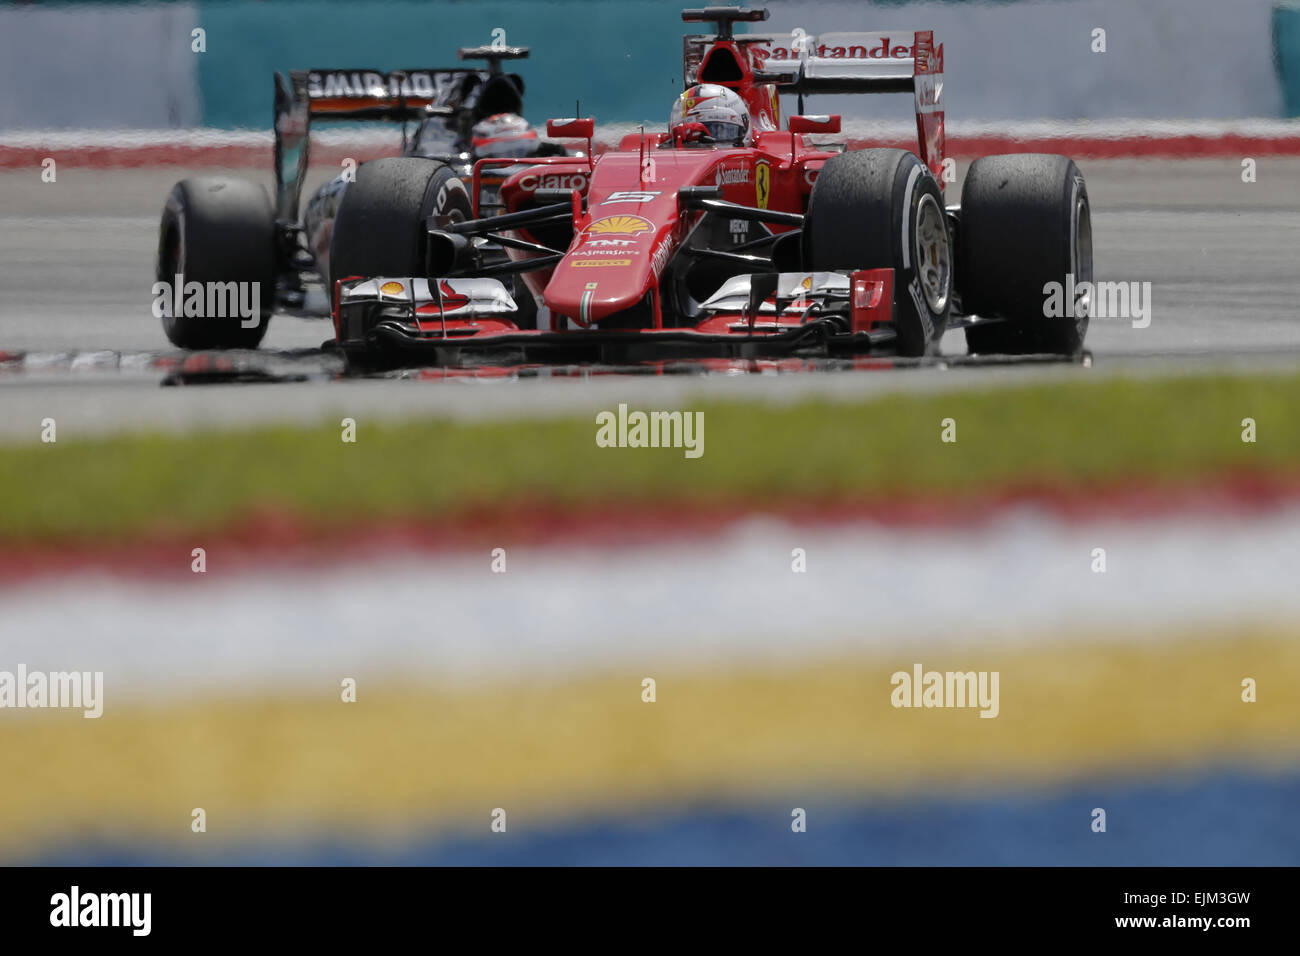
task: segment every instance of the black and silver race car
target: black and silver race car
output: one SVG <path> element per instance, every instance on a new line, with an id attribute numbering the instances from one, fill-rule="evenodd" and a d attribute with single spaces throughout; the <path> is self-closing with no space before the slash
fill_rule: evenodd
<path id="1" fill-rule="evenodd" d="M 396 177 L 426 220 L 448 224 L 494 213 L 499 184 L 532 158 L 567 155 L 560 144 L 542 140 L 522 117 L 524 81 L 518 74 L 504 72 L 501 61 L 526 58 L 527 47 L 477 47 L 458 50 L 459 59 L 487 61 L 483 69 L 306 70 L 275 74 L 274 127 L 274 198 L 255 180 L 223 176 L 194 177 L 177 182 L 168 196 L 161 218 L 156 271 L 158 281 L 209 284 L 258 283 L 260 308 L 257 320 L 214 314 L 212 309 L 167 309 L 162 318 L 165 334 L 174 345 L 189 349 L 257 347 L 273 313 L 328 316 L 334 277 L 374 274 L 373 249 L 390 247 L 380 239 L 397 225 L 371 212 L 379 208 L 359 195 L 346 205 L 341 201 L 357 178 L 355 168 L 347 168 L 303 201 L 313 125 L 325 121 L 388 121 L 402 124 L 401 157 L 375 159 L 367 163 L 398 165 L 417 174 Z M 483 157 L 494 160 L 474 187 L 474 166 Z M 438 167 L 433 176 L 412 159 L 425 159 Z M 363 220 L 336 231 L 340 217 Z M 531 295 L 519 295 L 521 309 L 533 304 Z M 410 274 L 419 274 L 425 263 L 411 262 Z M 479 189 L 477 204 L 470 198 L 473 187 Z M 392 189 L 394 178 L 382 177 Z"/>

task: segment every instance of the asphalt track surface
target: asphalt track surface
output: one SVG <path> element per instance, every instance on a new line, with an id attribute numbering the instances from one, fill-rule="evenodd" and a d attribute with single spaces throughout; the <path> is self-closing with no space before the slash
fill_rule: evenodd
<path id="1" fill-rule="evenodd" d="M 161 390 L 161 375 L 146 359 L 170 349 L 150 308 L 158 212 L 174 180 L 212 170 L 60 168 L 56 183 L 42 183 L 39 169 L 0 171 L 0 351 L 36 356 L 19 371 L 0 371 L 0 437 L 35 437 L 38 420 L 49 415 L 76 431 L 100 431 L 145 424 L 179 428 L 272 419 L 313 420 L 334 414 L 543 414 L 631 400 L 667 406 L 697 394 L 744 397 L 850 396 L 895 388 L 944 388 L 986 381 L 1004 383 L 1120 371 L 1174 371 L 1220 364 L 1294 366 L 1300 355 L 1300 157 L 1259 157 L 1256 182 L 1243 183 L 1241 159 L 1097 160 L 1081 163 L 1092 201 L 1096 278 L 1150 283 L 1151 321 L 1144 329 L 1122 319 L 1093 320 L 1087 344 L 1093 358 L 1087 366 L 934 367 L 919 369 L 782 375 L 776 388 L 767 376 L 541 376 L 476 388 L 419 375 L 357 381 L 334 381 L 334 364 L 311 351 L 332 335 L 327 321 L 276 317 L 263 344 L 264 356 L 300 382 Z M 960 358 L 965 345 L 959 332 L 944 339 L 944 354 Z"/>

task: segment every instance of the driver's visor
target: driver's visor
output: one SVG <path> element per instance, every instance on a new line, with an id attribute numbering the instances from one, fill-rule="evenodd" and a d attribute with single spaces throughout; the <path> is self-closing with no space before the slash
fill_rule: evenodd
<path id="1" fill-rule="evenodd" d="M 743 129 L 739 124 L 716 121 L 703 123 L 712 139 L 716 142 L 727 143 L 735 143 L 740 141 Z"/>

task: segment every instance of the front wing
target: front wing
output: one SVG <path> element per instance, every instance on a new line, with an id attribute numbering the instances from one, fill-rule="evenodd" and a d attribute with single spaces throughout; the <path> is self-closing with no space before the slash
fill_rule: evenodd
<path id="1" fill-rule="evenodd" d="M 352 357 L 395 363 L 451 365 L 474 361 L 577 362 L 637 362 L 669 358 L 720 357 L 746 358 L 791 355 L 827 355 L 887 351 L 896 338 L 891 324 L 893 269 L 878 269 L 849 273 L 778 273 L 735 276 L 701 305 L 696 324 L 669 328 L 615 329 L 579 328 L 521 329 L 514 321 L 518 307 L 503 284 L 493 278 L 345 278 L 336 283 L 334 316 L 337 344 Z"/>

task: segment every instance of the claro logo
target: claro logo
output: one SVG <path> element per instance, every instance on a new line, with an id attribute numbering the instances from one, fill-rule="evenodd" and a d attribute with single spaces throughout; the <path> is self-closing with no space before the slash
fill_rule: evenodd
<path id="1" fill-rule="evenodd" d="M 530 192 L 539 189 L 568 189 L 585 190 L 588 184 L 586 176 L 582 174 L 541 174 L 531 173 L 522 177 L 519 182 L 519 188 Z"/>

